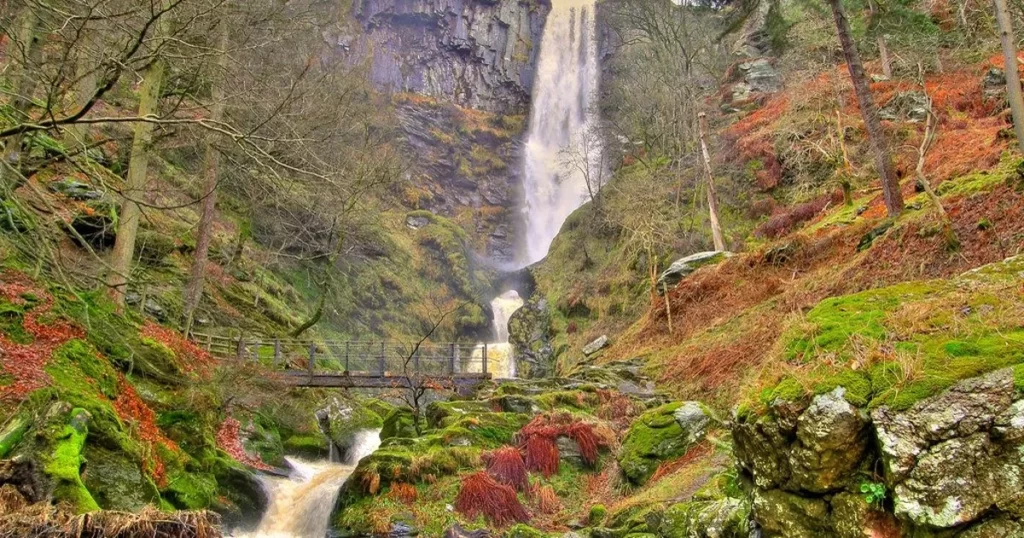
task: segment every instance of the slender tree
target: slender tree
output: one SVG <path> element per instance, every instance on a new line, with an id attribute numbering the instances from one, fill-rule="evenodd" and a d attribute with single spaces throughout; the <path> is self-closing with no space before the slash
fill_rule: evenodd
<path id="1" fill-rule="evenodd" d="M 698 123 L 699 141 L 702 160 L 707 181 L 707 191 L 709 211 L 709 218 L 711 226 L 714 247 L 716 251 L 725 251 L 725 244 L 719 218 L 717 195 L 711 163 L 710 156 L 706 141 L 706 115 L 703 111 L 698 114 Z"/>
<path id="2" fill-rule="evenodd" d="M 216 212 L 217 190 L 219 180 L 220 153 L 215 144 L 217 138 L 215 133 L 209 133 L 205 142 L 203 172 L 204 176 L 203 195 L 197 232 L 196 245 L 190 277 L 184 293 L 184 330 L 187 335 L 191 328 L 195 312 L 202 296 L 208 254 L 213 232 L 213 224 Z M 211 121 L 219 123 L 224 120 L 228 61 L 229 32 L 227 20 L 221 20 L 218 26 L 219 40 L 218 72 L 213 75 L 210 112 Z"/>
<path id="3" fill-rule="evenodd" d="M 143 195 L 147 181 L 150 147 L 152 140 L 153 122 L 141 121 L 134 124 L 133 138 L 126 184 L 122 193 L 122 205 L 107 280 L 111 298 L 118 309 L 123 308 L 126 288 L 131 271 L 141 211 L 139 200 Z M 158 111 L 159 99 L 165 73 L 165 66 L 162 58 L 156 57 L 143 73 L 138 114 L 141 118 L 155 117 Z M 167 36 L 169 17 L 165 16 L 158 20 L 158 36 Z"/>
<path id="4" fill-rule="evenodd" d="M 1024 99 L 1021 92 L 1021 82 L 1019 78 L 1016 43 L 1012 26 L 1012 19 L 1008 11 L 1006 0 L 994 0 L 997 24 L 998 24 L 1005 66 L 1005 76 L 1007 87 L 1007 95 L 1012 115 L 1015 132 L 1019 148 L 1024 152 Z"/>
<path id="5" fill-rule="evenodd" d="M 11 107 L 18 120 L 23 121 L 28 119 L 28 114 L 33 102 L 33 98 L 37 85 L 37 77 L 34 71 L 40 67 L 42 58 L 43 38 L 40 31 L 41 21 L 41 13 L 37 12 L 31 5 L 26 5 L 20 12 L 17 18 L 18 24 L 18 33 L 16 44 L 20 49 L 18 53 L 21 57 L 22 64 L 17 72 L 17 81 Z M 8 138 L 5 142 L 3 153 L 4 160 L 16 168 L 21 160 L 21 149 L 24 139 L 24 133 L 18 133 Z M 16 183 L 5 178 L 4 183 Z M 9 53 L 13 47 L 8 46 Z M 5 171 L 0 174 L 8 175 Z"/>
<path id="6" fill-rule="evenodd" d="M 886 208 L 890 216 L 896 216 L 902 212 L 904 205 L 902 195 L 890 153 L 886 144 L 875 104 L 870 90 L 867 76 L 852 37 L 849 23 L 840 0 L 827 0 L 833 13 L 839 39 L 848 68 L 871 148 L 875 156 L 876 167 L 881 180 Z"/>

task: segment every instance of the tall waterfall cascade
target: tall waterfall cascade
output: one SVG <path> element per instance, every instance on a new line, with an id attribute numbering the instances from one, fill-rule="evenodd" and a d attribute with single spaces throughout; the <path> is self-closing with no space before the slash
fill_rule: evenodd
<path id="1" fill-rule="evenodd" d="M 529 265 L 545 257 L 553 240 L 569 215 L 586 201 L 588 192 L 584 167 L 600 167 L 604 161 L 600 157 L 601 148 L 595 131 L 597 123 L 595 105 L 599 79 L 595 14 L 595 0 L 553 0 L 543 33 L 532 97 L 530 124 L 524 152 L 524 180 L 526 232 L 524 265 Z"/>
<path id="2" fill-rule="evenodd" d="M 589 193 L 585 171 L 593 173 L 596 167 L 603 166 L 602 149 L 596 131 L 597 122 L 595 102 L 599 79 L 595 14 L 595 0 L 553 0 L 543 33 L 532 97 L 530 126 L 523 153 L 526 233 L 523 243 L 522 267 L 537 262 L 546 256 L 552 242 L 568 216 L 585 202 Z M 515 378 L 517 372 L 515 355 L 509 341 L 508 322 L 514 312 L 523 306 L 523 301 L 514 289 L 495 298 L 491 304 L 494 315 L 495 343 L 488 345 L 488 362 L 497 377 Z"/>
<path id="3" fill-rule="evenodd" d="M 324 538 L 329 530 L 331 515 L 341 488 L 350 476 L 361 459 L 373 453 L 380 445 L 380 430 L 369 430 L 357 433 L 356 442 L 349 454 L 349 461 L 341 463 L 327 461 L 309 462 L 287 458 L 293 469 L 292 477 L 284 478 L 265 478 L 264 483 L 270 498 L 270 504 L 256 531 L 248 534 L 235 534 L 239 538 Z"/>

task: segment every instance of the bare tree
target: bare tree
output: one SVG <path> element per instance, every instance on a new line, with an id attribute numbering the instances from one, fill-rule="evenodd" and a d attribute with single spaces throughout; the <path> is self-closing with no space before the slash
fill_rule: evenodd
<path id="1" fill-rule="evenodd" d="M 424 408 L 427 402 L 427 395 L 432 392 L 445 391 L 451 391 L 455 388 L 451 376 L 434 374 L 422 371 L 418 366 L 418 358 L 421 351 L 444 323 L 445 319 L 463 307 L 465 302 L 452 307 L 438 311 L 438 315 L 432 320 L 424 333 L 418 340 L 396 350 L 400 363 L 401 372 L 397 374 L 396 387 L 399 392 L 399 397 L 413 413 L 413 425 L 417 435 L 422 435 L 422 422 Z"/>
<path id="2" fill-rule="evenodd" d="M 603 136 L 598 125 L 588 125 L 579 132 L 574 134 L 570 143 L 567 147 L 561 149 L 559 153 L 560 164 L 562 168 L 571 174 L 577 174 L 584 180 L 589 198 L 599 210 L 599 195 L 602 188 L 610 177 L 608 164 L 604 149 Z"/>
<path id="3" fill-rule="evenodd" d="M 707 147 L 706 138 L 706 115 L 703 111 L 698 114 L 699 138 L 702 160 L 707 181 L 707 191 L 709 214 L 709 218 L 712 234 L 714 247 L 716 251 L 725 251 L 725 244 L 719 218 L 718 203 L 713 171 L 711 167 L 711 158 Z"/>
<path id="4" fill-rule="evenodd" d="M 1012 25 L 1012 19 L 1008 11 L 1006 0 L 993 0 L 1004 60 L 1007 95 L 1012 115 L 1014 128 L 1019 148 L 1024 153 L 1024 98 L 1021 91 L 1021 82 L 1019 77 L 1016 42 Z"/>
<path id="5" fill-rule="evenodd" d="M 904 204 L 898 180 L 889 149 L 887 145 L 865 71 L 851 34 L 850 26 L 840 0 L 827 0 L 832 11 L 839 39 L 849 71 L 871 148 L 875 156 L 876 168 L 881 180 L 886 208 L 890 216 L 897 216 L 903 211 Z"/>

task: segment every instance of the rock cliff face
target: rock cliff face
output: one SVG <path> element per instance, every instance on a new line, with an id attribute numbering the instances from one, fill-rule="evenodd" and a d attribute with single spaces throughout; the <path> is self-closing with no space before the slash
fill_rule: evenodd
<path id="1" fill-rule="evenodd" d="M 499 112 L 519 111 L 529 103 L 535 62 L 545 18 L 550 6 L 542 0 L 361 0 L 354 5 L 354 14 L 363 27 L 363 34 L 351 43 L 338 43 L 350 47 L 358 56 L 369 58 L 372 80 L 379 86 L 401 92 L 411 92 L 450 101 L 461 106 Z"/>

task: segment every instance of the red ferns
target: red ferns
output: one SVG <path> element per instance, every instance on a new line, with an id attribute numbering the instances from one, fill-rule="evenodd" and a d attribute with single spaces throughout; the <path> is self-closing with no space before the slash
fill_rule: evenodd
<path id="1" fill-rule="evenodd" d="M 514 447 L 505 446 L 495 450 L 489 455 L 487 465 L 487 472 L 498 482 L 512 487 L 519 491 L 526 491 L 529 485 L 527 468 L 522 455 L 518 449 Z"/>
<path id="2" fill-rule="evenodd" d="M 457 511 L 468 518 L 473 519 L 482 514 L 490 524 L 500 527 L 513 523 L 520 523 L 528 521 L 530 516 L 519 501 L 515 491 L 511 486 L 500 484 L 485 472 L 479 472 L 466 476 L 463 480 L 461 489 L 455 501 L 454 506 Z"/>

